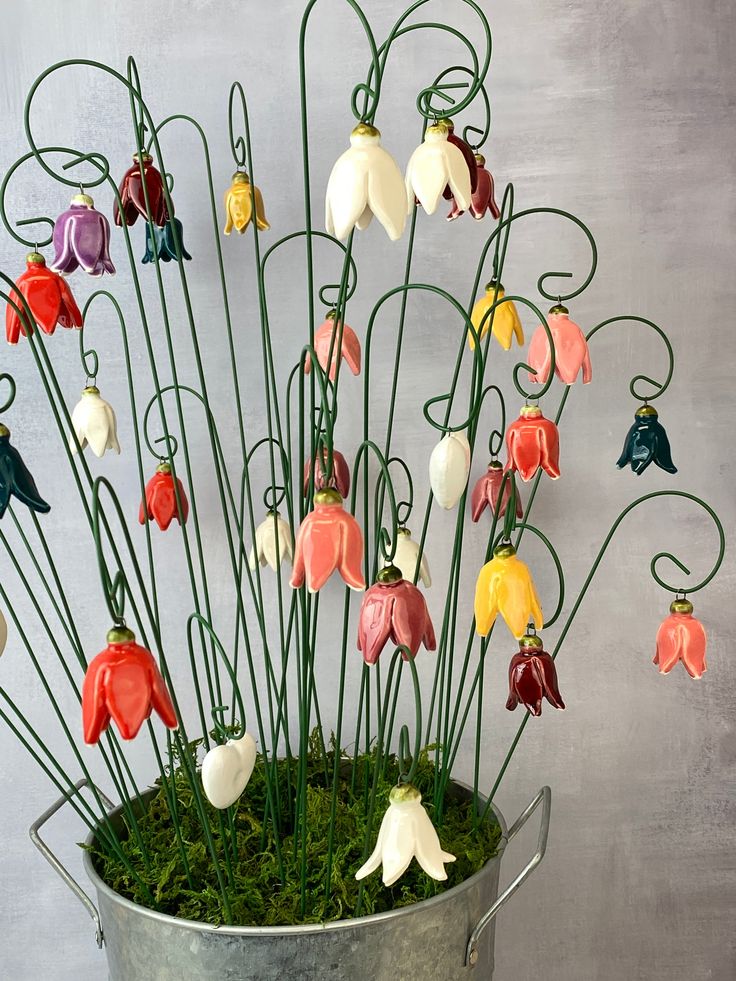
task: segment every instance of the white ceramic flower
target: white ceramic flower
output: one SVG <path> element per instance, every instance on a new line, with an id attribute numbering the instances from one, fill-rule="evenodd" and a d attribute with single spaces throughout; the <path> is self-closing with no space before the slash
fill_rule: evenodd
<path id="1" fill-rule="evenodd" d="M 327 185 L 325 211 L 325 224 L 327 232 L 341 240 L 346 238 L 355 226 L 362 231 L 369 225 L 374 214 L 394 242 L 403 234 L 407 213 L 406 191 L 401 171 L 393 158 L 380 144 L 380 131 L 371 125 L 361 122 L 353 130 L 350 137 L 351 146 L 338 159 L 334 165 Z"/>
<path id="2" fill-rule="evenodd" d="M 415 196 L 428 214 L 434 213 L 441 199 L 445 187 L 449 185 L 458 208 L 463 211 L 467 210 L 471 201 L 471 181 L 469 168 L 460 149 L 448 141 L 449 129 L 445 123 L 440 121 L 426 129 L 424 142 L 413 152 L 406 169 L 406 188 L 409 214 L 414 206 Z"/>
<path id="3" fill-rule="evenodd" d="M 456 506 L 466 487 L 470 470 L 471 452 L 467 438 L 463 432 L 452 432 L 446 434 L 433 449 L 429 463 L 429 474 L 432 491 L 437 502 L 443 509 L 450 509 Z"/>
<path id="4" fill-rule="evenodd" d="M 255 529 L 255 542 L 249 553 L 249 563 L 251 570 L 255 570 L 257 562 L 262 566 L 269 565 L 272 570 L 277 571 L 285 557 L 290 563 L 293 558 L 293 541 L 288 523 L 276 512 L 270 511 L 260 525 Z M 278 533 L 278 550 L 276 539 Z"/>
<path id="5" fill-rule="evenodd" d="M 201 775 L 204 792 L 211 804 L 218 809 L 225 809 L 235 802 L 246 788 L 254 769 L 257 754 L 255 741 L 250 734 L 246 733 L 241 737 L 233 740 L 228 740 L 225 744 L 214 747 L 206 754 L 202 764 Z"/>
<path id="6" fill-rule="evenodd" d="M 82 397 L 73 410 L 71 418 L 73 428 L 82 451 L 88 443 L 96 456 L 102 457 L 108 448 L 119 454 L 120 448 L 117 437 L 115 412 L 109 403 L 102 399 L 97 386 L 87 386 L 82 393 Z M 69 446 L 73 453 L 77 448 L 74 438 L 70 436 Z"/>
<path id="7" fill-rule="evenodd" d="M 419 560 L 420 552 L 419 543 L 412 539 L 410 530 L 406 528 L 398 528 L 396 547 L 393 564 L 399 568 L 404 579 L 413 583 L 418 559 L 419 563 L 419 579 L 425 587 L 431 587 L 431 575 L 426 557 L 423 552 Z"/>
<path id="8" fill-rule="evenodd" d="M 455 856 L 442 850 L 436 830 L 422 804 L 420 792 L 409 783 L 392 788 L 390 795 L 390 802 L 381 824 L 375 849 L 369 859 L 356 873 L 356 879 L 361 880 L 383 865 L 382 879 L 385 886 L 391 886 L 401 877 L 415 856 L 424 871 L 435 880 L 447 880 L 444 863 L 455 861 Z"/>
<path id="9" fill-rule="evenodd" d="M 7 641 L 8 632 L 7 623 L 4 616 L 0 610 L 0 656 L 3 654 Z"/>

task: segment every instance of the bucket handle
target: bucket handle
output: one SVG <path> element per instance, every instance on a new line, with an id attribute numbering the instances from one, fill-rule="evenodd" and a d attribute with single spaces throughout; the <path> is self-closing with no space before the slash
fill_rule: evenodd
<path id="1" fill-rule="evenodd" d="M 47 822 L 73 795 L 71 791 L 61 797 L 42 814 L 30 827 L 29 834 L 32 842 L 52 867 L 86 908 L 94 923 L 97 946 L 102 949 L 104 941 L 102 928 L 98 910 L 90 898 L 47 845 L 40 837 L 39 831 Z M 78 793 L 84 787 L 91 784 L 85 777 L 74 784 L 74 793 Z M 114 804 L 97 788 L 98 795 L 108 809 L 113 810 Z"/>
<path id="2" fill-rule="evenodd" d="M 466 950 L 465 967 L 474 967 L 478 960 L 478 942 L 484 930 L 510 898 L 520 887 L 540 863 L 546 852 L 551 810 L 551 788 L 544 785 L 507 832 L 506 841 L 510 843 L 542 801 L 543 808 L 536 852 L 524 868 L 479 920 L 470 936 Z"/>

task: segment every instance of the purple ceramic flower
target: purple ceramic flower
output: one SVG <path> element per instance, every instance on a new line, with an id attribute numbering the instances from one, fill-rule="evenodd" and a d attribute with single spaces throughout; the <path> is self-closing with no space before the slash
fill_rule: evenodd
<path id="1" fill-rule="evenodd" d="M 80 267 L 91 276 L 98 277 L 104 273 L 115 274 L 115 268 L 109 256 L 110 227 L 107 218 L 95 209 L 93 199 L 87 194 L 77 194 L 72 198 L 69 209 L 59 216 L 54 226 L 53 241 L 56 255 L 49 268 L 64 275 L 68 275 Z"/>

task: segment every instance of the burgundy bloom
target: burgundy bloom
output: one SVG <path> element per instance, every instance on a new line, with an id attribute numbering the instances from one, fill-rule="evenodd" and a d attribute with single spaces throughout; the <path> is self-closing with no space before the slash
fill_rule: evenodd
<path id="1" fill-rule="evenodd" d="M 501 486 L 503 482 L 504 470 L 502 465 L 499 461 L 493 460 L 488 465 L 487 471 L 478 480 L 473 489 L 471 497 L 471 516 L 473 522 L 478 522 L 485 509 L 490 506 L 492 516 L 494 514 Z M 511 495 L 511 477 L 505 484 L 498 514 L 499 519 L 504 515 Z M 517 491 L 516 498 L 516 518 L 523 518 L 523 511 L 520 497 Z"/>
<path id="2" fill-rule="evenodd" d="M 376 583 L 367 590 L 362 602 L 359 619 L 357 646 L 362 651 L 365 663 L 376 664 L 384 647 L 390 639 L 394 646 L 402 645 L 409 649 L 414 658 L 423 642 L 426 650 L 434 650 L 436 646 L 435 634 L 424 597 L 416 586 L 402 578 L 400 569 L 391 565 L 379 571 Z"/>
<path id="3" fill-rule="evenodd" d="M 143 180 L 138 159 L 138 155 L 134 153 L 134 163 L 124 174 L 119 187 L 119 193 L 122 205 L 122 214 L 116 199 L 114 206 L 114 220 L 116 225 L 121 226 L 125 223 L 128 227 L 135 223 L 139 215 L 147 221 L 148 215 L 144 191 L 144 180 L 150 207 L 151 220 L 160 227 L 164 227 L 170 217 L 166 203 L 162 177 L 160 173 L 153 165 L 153 158 L 145 152 L 142 157 L 143 171 Z"/>
<path id="4" fill-rule="evenodd" d="M 514 710 L 521 702 L 533 716 L 541 716 L 542 700 L 544 697 L 555 708 L 564 709 L 565 705 L 560 694 L 554 662 L 550 654 L 542 650 L 542 640 L 535 634 L 527 634 L 519 640 L 520 651 L 512 657 L 509 669 L 509 695 L 506 705 L 507 710 Z"/>
<path id="5" fill-rule="evenodd" d="M 98 277 L 104 273 L 115 274 L 115 268 L 110 258 L 109 251 L 110 227 L 106 216 L 95 209 L 93 200 L 88 194 L 80 193 L 72 197 L 69 209 L 61 214 L 54 224 L 53 243 L 56 254 L 50 268 L 55 271 L 64 275 L 72 274 L 78 267 L 91 276 Z"/>
<path id="6" fill-rule="evenodd" d="M 477 169 L 477 185 L 473 191 L 469 211 L 474 219 L 481 220 L 488 211 L 495 221 L 500 217 L 500 211 L 495 199 L 495 186 L 492 173 L 485 168 L 485 159 L 482 154 L 476 153 L 475 158 Z M 451 210 L 447 216 L 448 221 L 454 220 L 464 213 L 453 198 Z"/>
<path id="7" fill-rule="evenodd" d="M 347 498 L 350 487 L 350 472 L 346 459 L 340 452 L 333 449 L 332 458 L 332 470 L 329 480 L 326 475 L 328 455 L 327 449 L 323 446 L 321 454 L 317 451 L 314 478 L 314 490 L 318 491 L 329 487 L 337 490 L 343 499 Z M 305 461 L 303 479 L 303 493 L 305 497 L 308 491 L 311 468 L 311 457 Z"/>

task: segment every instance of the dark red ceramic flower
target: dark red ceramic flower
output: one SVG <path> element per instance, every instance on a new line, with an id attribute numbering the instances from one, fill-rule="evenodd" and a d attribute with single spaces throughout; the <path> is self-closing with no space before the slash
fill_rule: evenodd
<path id="1" fill-rule="evenodd" d="M 467 142 L 457 135 L 454 130 L 454 122 L 450 119 L 445 119 L 444 121 L 448 128 L 447 142 L 452 144 L 460 150 L 465 160 L 470 175 L 471 189 L 471 193 L 475 193 L 477 189 L 478 180 L 476 156 L 474 152 Z M 443 192 L 443 196 L 445 200 L 453 200 L 453 195 L 452 191 L 448 183 Z"/>
<path id="2" fill-rule="evenodd" d="M 178 510 L 174 479 L 169 463 L 163 462 L 158 466 L 155 474 L 148 482 L 145 489 L 145 501 L 141 502 L 139 513 L 139 520 L 142 525 L 148 520 L 155 520 L 162 531 L 167 530 L 172 520 L 176 517 L 181 525 L 187 521 L 189 510 L 189 504 L 181 481 L 177 476 L 176 483 L 181 509 L 181 515 Z"/>
<path id="3" fill-rule="evenodd" d="M 82 691 L 82 707 L 84 739 L 87 744 L 95 744 L 113 719 L 123 739 L 128 740 L 135 737 L 144 721 L 149 718 L 153 708 L 168 728 L 175 729 L 178 725 L 175 710 L 167 688 L 153 656 L 147 649 L 135 643 L 135 635 L 127 627 L 114 627 L 107 635 L 108 646 L 93 659 L 87 668 Z"/>
<path id="4" fill-rule="evenodd" d="M 473 522 L 478 522 L 485 509 L 489 506 L 492 516 L 495 511 L 504 476 L 504 470 L 502 465 L 499 461 L 493 460 L 488 465 L 487 471 L 478 479 L 473 489 L 471 497 L 471 515 Z M 499 519 L 504 515 L 511 495 L 511 477 L 506 482 L 504 488 L 498 514 Z M 518 519 L 524 516 L 520 498 L 517 492 L 516 497 L 516 515 Z"/>
<path id="5" fill-rule="evenodd" d="M 542 700 L 544 697 L 555 708 L 564 710 L 565 706 L 559 691 L 555 666 L 551 655 L 543 650 L 541 638 L 535 634 L 525 634 L 519 641 L 520 651 L 512 657 L 509 669 L 509 695 L 506 705 L 507 710 L 514 710 L 521 702 L 533 716 L 541 716 Z"/>
<path id="6" fill-rule="evenodd" d="M 545 419 L 539 406 L 525 405 L 522 409 L 519 418 L 509 425 L 506 435 L 506 442 L 508 457 L 506 469 L 519 472 L 521 479 L 526 482 L 532 479 L 540 467 L 553 479 L 560 477 L 559 462 L 559 436 L 557 426 L 550 420 Z"/>
<path id="7" fill-rule="evenodd" d="M 138 160 L 138 155 L 134 153 L 134 163 L 124 174 L 119 187 L 119 191 L 122 207 L 122 213 L 115 200 L 113 212 L 115 224 L 122 227 L 123 223 L 129 226 L 135 224 L 139 215 L 148 220 L 144 187 L 147 192 L 151 218 L 155 225 L 163 228 L 171 216 L 166 205 L 162 176 L 153 165 L 153 158 L 148 154 L 143 154 L 142 160 L 143 168 L 143 178 Z"/>
<path id="8" fill-rule="evenodd" d="M 404 645 L 415 657 L 422 642 L 428 651 L 436 648 L 435 634 L 424 597 L 416 586 L 402 578 L 401 570 L 391 564 L 379 572 L 376 583 L 367 590 L 362 602 L 359 619 L 357 645 L 366 663 L 375 664 L 389 639 L 395 646 Z"/>
<path id="9" fill-rule="evenodd" d="M 482 154 L 476 153 L 475 156 L 477 176 L 477 186 L 472 190 L 471 202 L 468 210 L 474 219 L 481 220 L 488 211 L 496 221 L 500 216 L 500 211 L 495 199 L 495 186 L 493 177 L 491 172 L 485 168 L 485 159 Z M 447 216 L 448 221 L 454 220 L 464 213 L 453 198 L 451 210 Z"/>
<path id="10" fill-rule="evenodd" d="M 316 491 L 331 487 L 336 489 L 344 500 L 348 496 L 350 485 L 350 473 L 348 464 L 342 453 L 333 449 L 332 458 L 332 471 L 328 480 L 326 475 L 328 456 L 327 448 L 323 447 L 321 453 L 317 451 L 314 478 L 314 490 Z M 311 458 L 307 458 L 304 468 L 303 492 L 305 496 L 308 492 L 311 469 Z"/>
<path id="11" fill-rule="evenodd" d="M 23 310 L 20 294 L 24 297 L 38 326 L 47 334 L 53 334 L 57 325 L 68 328 L 82 327 L 82 315 L 67 283 L 61 276 L 47 268 L 44 257 L 39 252 L 30 252 L 27 257 L 27 270 L 16 279 L 15 290 L 11 290 L 10 299 Z M 19 315 L 9 303 L 6 309 L 6 335 L 9 344 L 17 344 L 21 335 L 26 336 L 25 327 Z"/>

